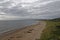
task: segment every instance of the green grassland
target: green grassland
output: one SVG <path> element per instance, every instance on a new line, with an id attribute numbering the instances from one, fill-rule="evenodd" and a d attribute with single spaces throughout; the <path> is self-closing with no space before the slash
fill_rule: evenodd
<path id="1" fill-rule="evenodd" d="M 46 28 L 44 29 L 42 34 L 40 40 L 60 40 L 60 19 L 56 19 L 52 20 L 48 20 L 46 21 L 47 23 Z"/>

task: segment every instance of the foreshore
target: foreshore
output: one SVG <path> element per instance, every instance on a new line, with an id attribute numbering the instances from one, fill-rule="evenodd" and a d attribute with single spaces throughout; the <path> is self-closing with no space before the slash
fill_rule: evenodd
<path id="1" fill-rule="evenodd" d="M 33 25 L 27 26 L 24 28 L 19 29 L 15 30 L 12 30 L 4 33 L 0 36 L 0 40 L 32 40 L 39 39 L 41 35 L 42 31 L 45 27 L 46 23 L 42 21 L 38 22 L 38 23 Z"/>

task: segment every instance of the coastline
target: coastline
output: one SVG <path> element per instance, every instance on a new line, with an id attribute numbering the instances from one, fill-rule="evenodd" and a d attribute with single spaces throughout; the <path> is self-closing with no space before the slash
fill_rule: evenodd
<path id="1" fill-rule="evenodd" d="M 22 35 L 23 36 L 23 35 L 28 35 L 25 32 L 27 32 L 29 29 L 31 31 L 33 30 L 33 32 L 37 30 L 39 31 L 43 29 L 39 29 L 39 28 L 43 28 L 38 26 L 43 26 L 43 23 L 45 27 L 45 23 L 42 22 L 38 22 L 37 24 L 31 25 L 30 26 L 26 26 L 27 27 L 21 28 L 21 29 L 16 29 L 16 30 L 9 31 L 2 34 L 0 37 L 1 40 L 6 40 L 9 39 L 8 37 L 11 37 L 13 35 L 15 37 L 15 36 L 18 36 L 16 34 Z M 32 34 L 33 36 L 34 34 Z M 23 40 L 23 39 L 20 39 Z M 39 34 L 40 35 L 40 33 Z M 17 40 L 15 39 L 15 40 Z M 31 40 L 33 40 L 31 39 Z M 38 29 L 39 29 L 39 30 Z M 28 32 L 29 33 L 29 32 Z M 20 33 L 20 34 L 19 33 Z M 36 35 L 37 36 L 37 35 Z M 40 37 L 39 38 L 40 38 Z"/>
<path id="2" fill-rule="evenodd" d="M 19 30 L 19 31 L 25 29 L 25 28 L 33 26 L 39 24 L 39 21 L 35 21 L 37 22 L 32 24 L 33 25 L 26 26 L 23 28 L 19 28 L 12 30 L 10 30 L 6 32 L 1 33 L 0 36 L 0 37 L 3 36 L 11 34 Z"/>

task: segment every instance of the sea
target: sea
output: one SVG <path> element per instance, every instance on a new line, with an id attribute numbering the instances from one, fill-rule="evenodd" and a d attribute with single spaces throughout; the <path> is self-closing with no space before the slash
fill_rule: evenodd
<path id="1" fill-rule="evenodd" d="M 29 26 L 37 23 L 37 21 L 35 20 L 0 20 L 0 34 L 8 31 L 16 29 L 23 28 L 27 26 Z"/>

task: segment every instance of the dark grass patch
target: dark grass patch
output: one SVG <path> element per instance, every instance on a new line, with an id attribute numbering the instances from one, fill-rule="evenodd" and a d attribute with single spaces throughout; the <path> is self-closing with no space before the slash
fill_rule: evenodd
<path id="1" fill-rule="evenodd" d="M 34 29 L 29 29 L 31 30 L 27 31 L 27 33 L 31 33 Z"/>
<path id="2" fill-rule="evenodd" d="M 27 33 L 31 33 L 31 31 L 27 31 Z"/>

